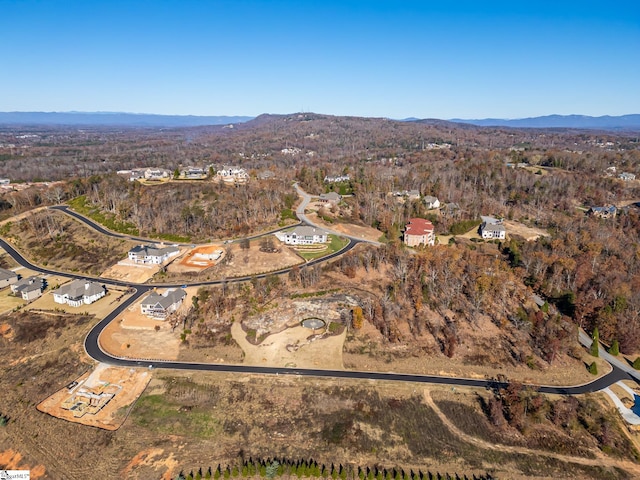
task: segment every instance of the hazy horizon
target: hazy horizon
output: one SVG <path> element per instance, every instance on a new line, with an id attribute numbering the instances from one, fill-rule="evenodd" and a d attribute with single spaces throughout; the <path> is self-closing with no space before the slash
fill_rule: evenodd
<path id="1" fill-rule="evenodd" d="M 401 2 L 370 0 L 331 1 L 313 5 L 293 1 L 137 2 L 49 2 L 8 0 L 4 2 L 0 25 L 8 41 L 0 46 L 8 73 L 0 77 L 0 89 L 6 93 L 0 101 L 0 111 L 146 112 L 159 115 L 216 115 L 255 116 L 265 113 L 318 112 L 333 115 L 398 118 L 518 119 L 552 114 L 621 115 L 640 110 L 640 65 L 634 61 L 640 48 L 640 11 L 633 2 L 608 2 L 606 10 L 597 2 L 528 3 L 460 1 L 456 5 L 409 0 Z"/>

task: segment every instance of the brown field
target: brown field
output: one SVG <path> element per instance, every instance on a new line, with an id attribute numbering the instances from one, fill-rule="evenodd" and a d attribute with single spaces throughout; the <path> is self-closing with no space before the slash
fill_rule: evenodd
<path id="1" fill-rule="evenodd" d="M 1 339 L 5 354 L 17 360 L 12 364 L 0 363 L 0 387 L 3 391 L 2 412 L 11 419 L 6 427 L 0 428 L 0 469 L 10 465 L 37 468 L 43 479 L 83 480 L 87 478 L 172 479 L 181 471 L 235 463 L 241 450 L 247 458 L 287 457 L 294 460 L 312 458 L 326 464 L 378 465 L 473 475 L 490 471 L 495 477 L 520 480 L 551 478 L 600 479 L 629 479 L 637 467 L 625 460 L 601 454 L 597 459 L 571 458 L 562 459 L 537 451 L 520 452 L 501 447 L 489 449 L 476 440 L 462 437 L 441 419 L 438 412 L 426 403 L 423 386 L 415 384 L 277 376 L 167 371 L 158 370 L 119 429 L 111 431 L 63 421 L 38 411 L 34 406 L 93 368 L 93 362 L 87 362 L 82 349 L 82 341 L 93 322 L 74 324 L 71 315 L 67 326 L 27 345 Z M 439 399 L 457 401 L 460 390 L 435 386 L 428 391 Z M 465 389 L 469 395 L 484 394 L 484 390 Z M 613 471 L 612 464 L 622 469 Z"/>
<path id="2" fill-rule="evenodd" d="M 126 281 L 133 283 L 144 283 L 155 275 L 160 269 L 160 265 L 139 265 L 127 264 L 121 261 L 105 270 L 100 276 L 104 278 Z"/>
<path id="3" fill-rule="evenodd" d="M 138 243 L 99 234 L 80 222 L 60 212 L 45 210 L 34 214 L 33 218 L 29 217 L 17 222 L 12 222 L 5 238 L 10 242 L 28 259 L 32 262 L 53 269 L 97 276 L 109 267 L 127 256 L 127 252 Z M 33 227 L 45 218 L 57 228 L 49 234 L 40 227 Z"/>
<path id="4" fill-rule="evenodd" d="M 154 281 L 161 282 L 190 282 L 249 276 L 279 270 L 303 263 L 302 259 L 292 249 L 282 246 L 275 236 L 273 238 L 274 244 L 280 247 L 277 252 L 269 253 L 260 251 L 260 239 L 252 240 L 248 250 L 241 249 L 239 243 L 227 244 L 224 261 L 212 267 L 196 272 L 183 272 L 178 264 L 171 264 L 167 269 L 166 273 L 160 273 L 154 277 Z"/>
<path id="5" fill-rule="evenodd" d="M 144 390 L 151 379 L 151 372 L 144 369 L 136 369 L 112 367 L 99 363 L 92 372 L 88 372 L 74 381 L 78 384 L 71 391 L 66 386 L 37 405 L 37 410 L 61 419 L 80 424 L 101 428 L 107 430 L 117 430 L 127 418 L 132 405 Z M 71 410 L 63 408 L 73 395 L 83 390 L 91 392 L 100 392 L 105 391 L 114 392 L 114 397 L 96 413 L 86 413 L 80 417 L 74 414 Z"/>
<path id="6" fill-rule="evenodd" d="M 549 233 L 541 229 L 526 226 L 521 223 L 515 221 L 505 220 L 504 223 L 508 236 L 518 236 L 523 238 L 527 241 L 532 241 L 536 240 L 541 237 L 550 237 Z"/>

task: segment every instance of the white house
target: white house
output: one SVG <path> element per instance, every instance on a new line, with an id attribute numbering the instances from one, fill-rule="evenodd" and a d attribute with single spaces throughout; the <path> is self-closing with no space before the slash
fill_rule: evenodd
<path id="1" fill-rule="evenodd" d="M 279 240 L 288 245 L 309 245 L 329 242 L 328 233 L 317 228 L 306 226 L 299 226 L 292 230 L 285 232 L 278 232 L 274 234 Z"/>
<path id="2" fill-rule="evenodd" d="M 164 319 L 170 314 L 176 311 L 181 305 L 186 295 L 186 291 L 180 288 L 168 291 L 161 295 L 156 292 L 152 292 L 141 302 L 141 313 L 149 317 L 156 319 Z"/>
<path id="3" fill-rule="evenodd" d="M 486 216 L 481 216 L 483 221 L 479 228 L 479 232 L 480 236 L 484 239 L 506 239 L 506 230 L 501 220 L 496 219 L 492 217 Z"/>
<path id="4" fill-rule="evenodd" d="M 168 170 L 159 168 L 147 168 L 144 172 L 144 178 L 148 180 L 158 180 L 168 178 L 170 177 L 170 173 Z"/>
<path id="5" fill-rule="evenodd" d="M 436 209 L 440 207 L 440 202 L 438 198 L 433 196 L 424 196 L 423 200 L 427 209 Z"/>
<path id="6" fill-rule="evenodd" d="M 77 279 L 53 291 L 54 301 L 60 304 L 67 304 L 73 307 L 78 307 L 84 304 L 89 304 L 93 303 L 106 295 L 106 287 L 97 283 L 81 279 Z"/>
<path id="7" fill-rule="evenodd" d="M 334 183 L 345 182 L 350 181 L 350 176 L 351 175 L 347 174 L 346 175 L 332 176 L 325 176 L 324 181 L 326 183 Z"/>
<path id="8" fill-rule="evenodd" d="M 128 258 L 135 263 L 146 264 L 160 264 L 179 253 L 179 248 L 174 246 L 168 247 L 158 247 L 150 245 L 140 245 L 131 249 L 128 253 Z"/>
<path id="9" fill-rule="evenodd" d="M 245 183 L 249 180 L 249 175 L 243 168 L 223 166 L 223 168 L 216 173 L 216 176 L 224 182 L 229 183 Z"/>

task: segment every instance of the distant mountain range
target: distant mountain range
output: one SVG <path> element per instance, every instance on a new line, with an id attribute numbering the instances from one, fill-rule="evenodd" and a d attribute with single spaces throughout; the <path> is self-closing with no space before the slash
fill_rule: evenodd
<path id="1" fill-rule="evenodd" d="M 0 125 L 29 125 L 110 126 L 133 127 L 160 127 L 173 128 L 244 123 L 254 119 L 260 121 L 272 117 L 266 114 L 258 117 L 240 116 L 209 116 L 138 114 L 110 112 L 0 112 Z M 401 121 L 431 124 L 448 124 L 452 123 L 485 127 L 542 128 L 621 130 L 640 130 L 640 113 L 620 116 L 604 116 L 596 117 L 580 115 L 552 115 L 519 119 L 455 119 L 447 120 L 406 118 Z"/>
<path id="2" fill-rule="evenodd" d="M 602 116 L 596 117 L 580 115 L 552 115 L 519 119 L 479 119 L 475 120 L 457 119 L 451 119 L 450 121 L 456 123 L 472 124 L 478 126 L 492 126 L 522 128 L 561 128 L 584 129 L 623 130 L 633 130 L 640 129 L 640 114 L 631 114 L 619 116 Z"/>
<path id="3" fill-rule="evenodd" d="M 229 124 L 246 122 L 254 117 L 242 116 L 196 116 L 141 114 L 106 112 L 0 112 L 0 124 L 9 125 L 55 125 L 116 126 L 143 127 L 186 127 Z"/>

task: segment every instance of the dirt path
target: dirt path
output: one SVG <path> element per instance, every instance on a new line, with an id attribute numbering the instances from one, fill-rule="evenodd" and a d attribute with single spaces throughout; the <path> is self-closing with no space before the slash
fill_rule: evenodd
<path id="1" fill-rule="evenodd" d="M 603 466 L 621 468 L 629 472 L 633 472 L 640 477 L 640 466 L 629 461 L 619 460 L 614 460 L 605 456 L 600 452 L 596 452 L 596 458 L 592 459 L 580 457 L 577 457 L 521 447 L 496 444 L 491 443 L 465 433 L 456 427 L 437 406 L 433 400 L 428 389 L 424 389 L 424 401 L 437 415 L 446 427 L 463 441 L 481 448 L 503 452 L 539 456 L 544 456 L 571 463 L 576 463 L 591 466 Z"/>

